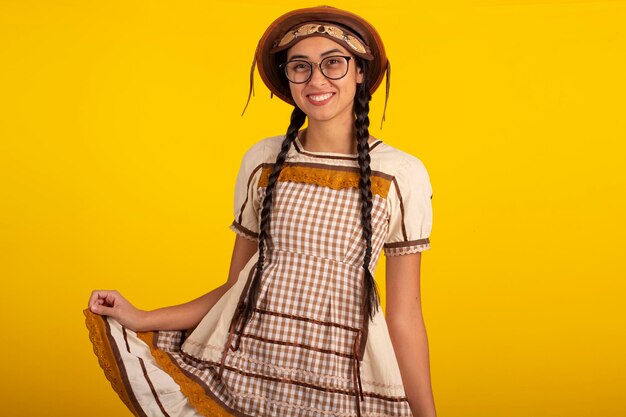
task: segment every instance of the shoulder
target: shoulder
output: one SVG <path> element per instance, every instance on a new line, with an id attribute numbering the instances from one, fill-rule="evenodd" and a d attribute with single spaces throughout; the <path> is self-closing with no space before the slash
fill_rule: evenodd
<path id="1" fill-rule="evenodd" d="M 419 157 L 399 149 L 384 142 L 377 147 L 376 157 L 372 157 L 372 169 L 386 174 L 398 180 L 406 181 L 425 180 L 429 180 L 428 172 L 425 165 Z"/>
<path id="2" fill-rule="evenodd" d="M 270 136 L 258 141 L 248 148 L 248 149 L 244 154 L 242 160 L 242 166 L 249 170 L 253 170 L 257 167 L 264 164 L 273 162 L 280 151 L 281 145 L 285 135 L 277 135 L 275 136 Z"/>

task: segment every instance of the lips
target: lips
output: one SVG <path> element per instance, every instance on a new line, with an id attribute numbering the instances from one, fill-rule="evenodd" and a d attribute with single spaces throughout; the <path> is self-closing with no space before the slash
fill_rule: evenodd
<path id="1" fill-rule="evenodd" d="M 325 104 L 332 99 L 332 97 L 336 94 L 333 92 L 329 92 L 325 93 L 321 93 L 309 94 L 306 96 L 309 102 L 314 105 L 320 106 Z"/>

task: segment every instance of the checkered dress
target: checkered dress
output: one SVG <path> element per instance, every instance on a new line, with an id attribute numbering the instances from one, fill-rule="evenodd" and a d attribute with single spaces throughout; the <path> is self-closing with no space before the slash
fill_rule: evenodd
<path id="1" fill-rule="evenodd" d="M 362 235 L 358 181 L 359 173 L 356 155 L 305 151 L 297 138 L 290 150 L 275 189 L 265 263 L 255 313 L 245 327 L 236 326 L 233 317 L 244 301 L 258 260 L 256 253 L 241 272 L 239 278 L 191 333 L 167 331 L 134 334 L 111 319 L 105 319 L 104 345 L 108 344 L 120 371 L 120 385 L 130 409 L 138 416 L 326 416 L 411 417 L 411 413 L 383 314 L 380 308 L 372 320 L 366 320 L 360 306 L 363 295 L 363 258 L 365 247 Z M 431 188 L 427 171 L 419 159 L 377 140 L 370 144 L 373 201 L 372 216 L 372 259 L 370 269 L 374 271 L 381 252 L 391 257 L 427 250 L 432 223 Z M 260 213 L 266 185 L 283 137 L 275 136 L 261 141 L 253 146 L 243 158 L 235 189 L 235 217 L 230 229 L 245 238 L 258 241 Z"/>

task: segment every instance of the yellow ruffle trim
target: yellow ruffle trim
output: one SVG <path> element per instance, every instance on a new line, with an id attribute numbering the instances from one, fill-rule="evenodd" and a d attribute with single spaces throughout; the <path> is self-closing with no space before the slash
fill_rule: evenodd
<path id="1" fill-rule="evenodd" d="M 202 387 L 183 373 L 180 369 L 171 359 L 167 353 L 159 349 L 154 346 L 154 332 L 137 332 L 137 337 L 148 345 L 153 356 L 158 364 L 164 371 L 170 375 L 179 386 L 191 405 L 201 414 L 206 417 L 236 417 L 229 413 L 220 405 L 208 396 Z"/>
<path id="2" fill-rule="evenodd" d="M 345 188 L 358 188 L 360 176 L 358 172 L 348 171 L 341 171 L 329 169 L 313 167 L 293 166 L 284 166 L 279 176 L 278 181 L 290 181 L 325 186 L 337 190 Z M 388 192 L 390 185 L 390 180 L 374 175 L 370 176 L 372 195 L 379 195 L 383 198 L 387 197 Z M 259 182 L 259 186 L 265 187 L 268 183 L 269 177 L 273 169 L 273 165 L 263 167 Z"/>
<path id="3" fill-rule="evenodd" d="M 93 346 L 93 350 L 98 359 L 99 364 L 114 390 L 118 395 L 122 401 L 135 416 L 139 417 L 138 413 L 133 406 L 123 381 L 122 376 L 110 344 L 106 335 L 106 325 L 103 317 L 96 314 L 87 309 L 83 311 L 86 318 L 86 326 L 89 332 L 89 338 Z"/>

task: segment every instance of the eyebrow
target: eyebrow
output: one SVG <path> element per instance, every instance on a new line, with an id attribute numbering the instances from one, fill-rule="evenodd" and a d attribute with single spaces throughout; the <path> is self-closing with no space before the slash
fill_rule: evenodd
<path id="1" fill-rule="evenodd" d="M 332 53 L 339 52 L 337 53 L 342 53 L 344 52 L 336 48 L 334 49 L 332 49 L 324 52 L 319 56 L 323 57 Z M 289 58 L 290 59 L 309 58 L 308 56 L 304 55 L 295 55 Z"/>

